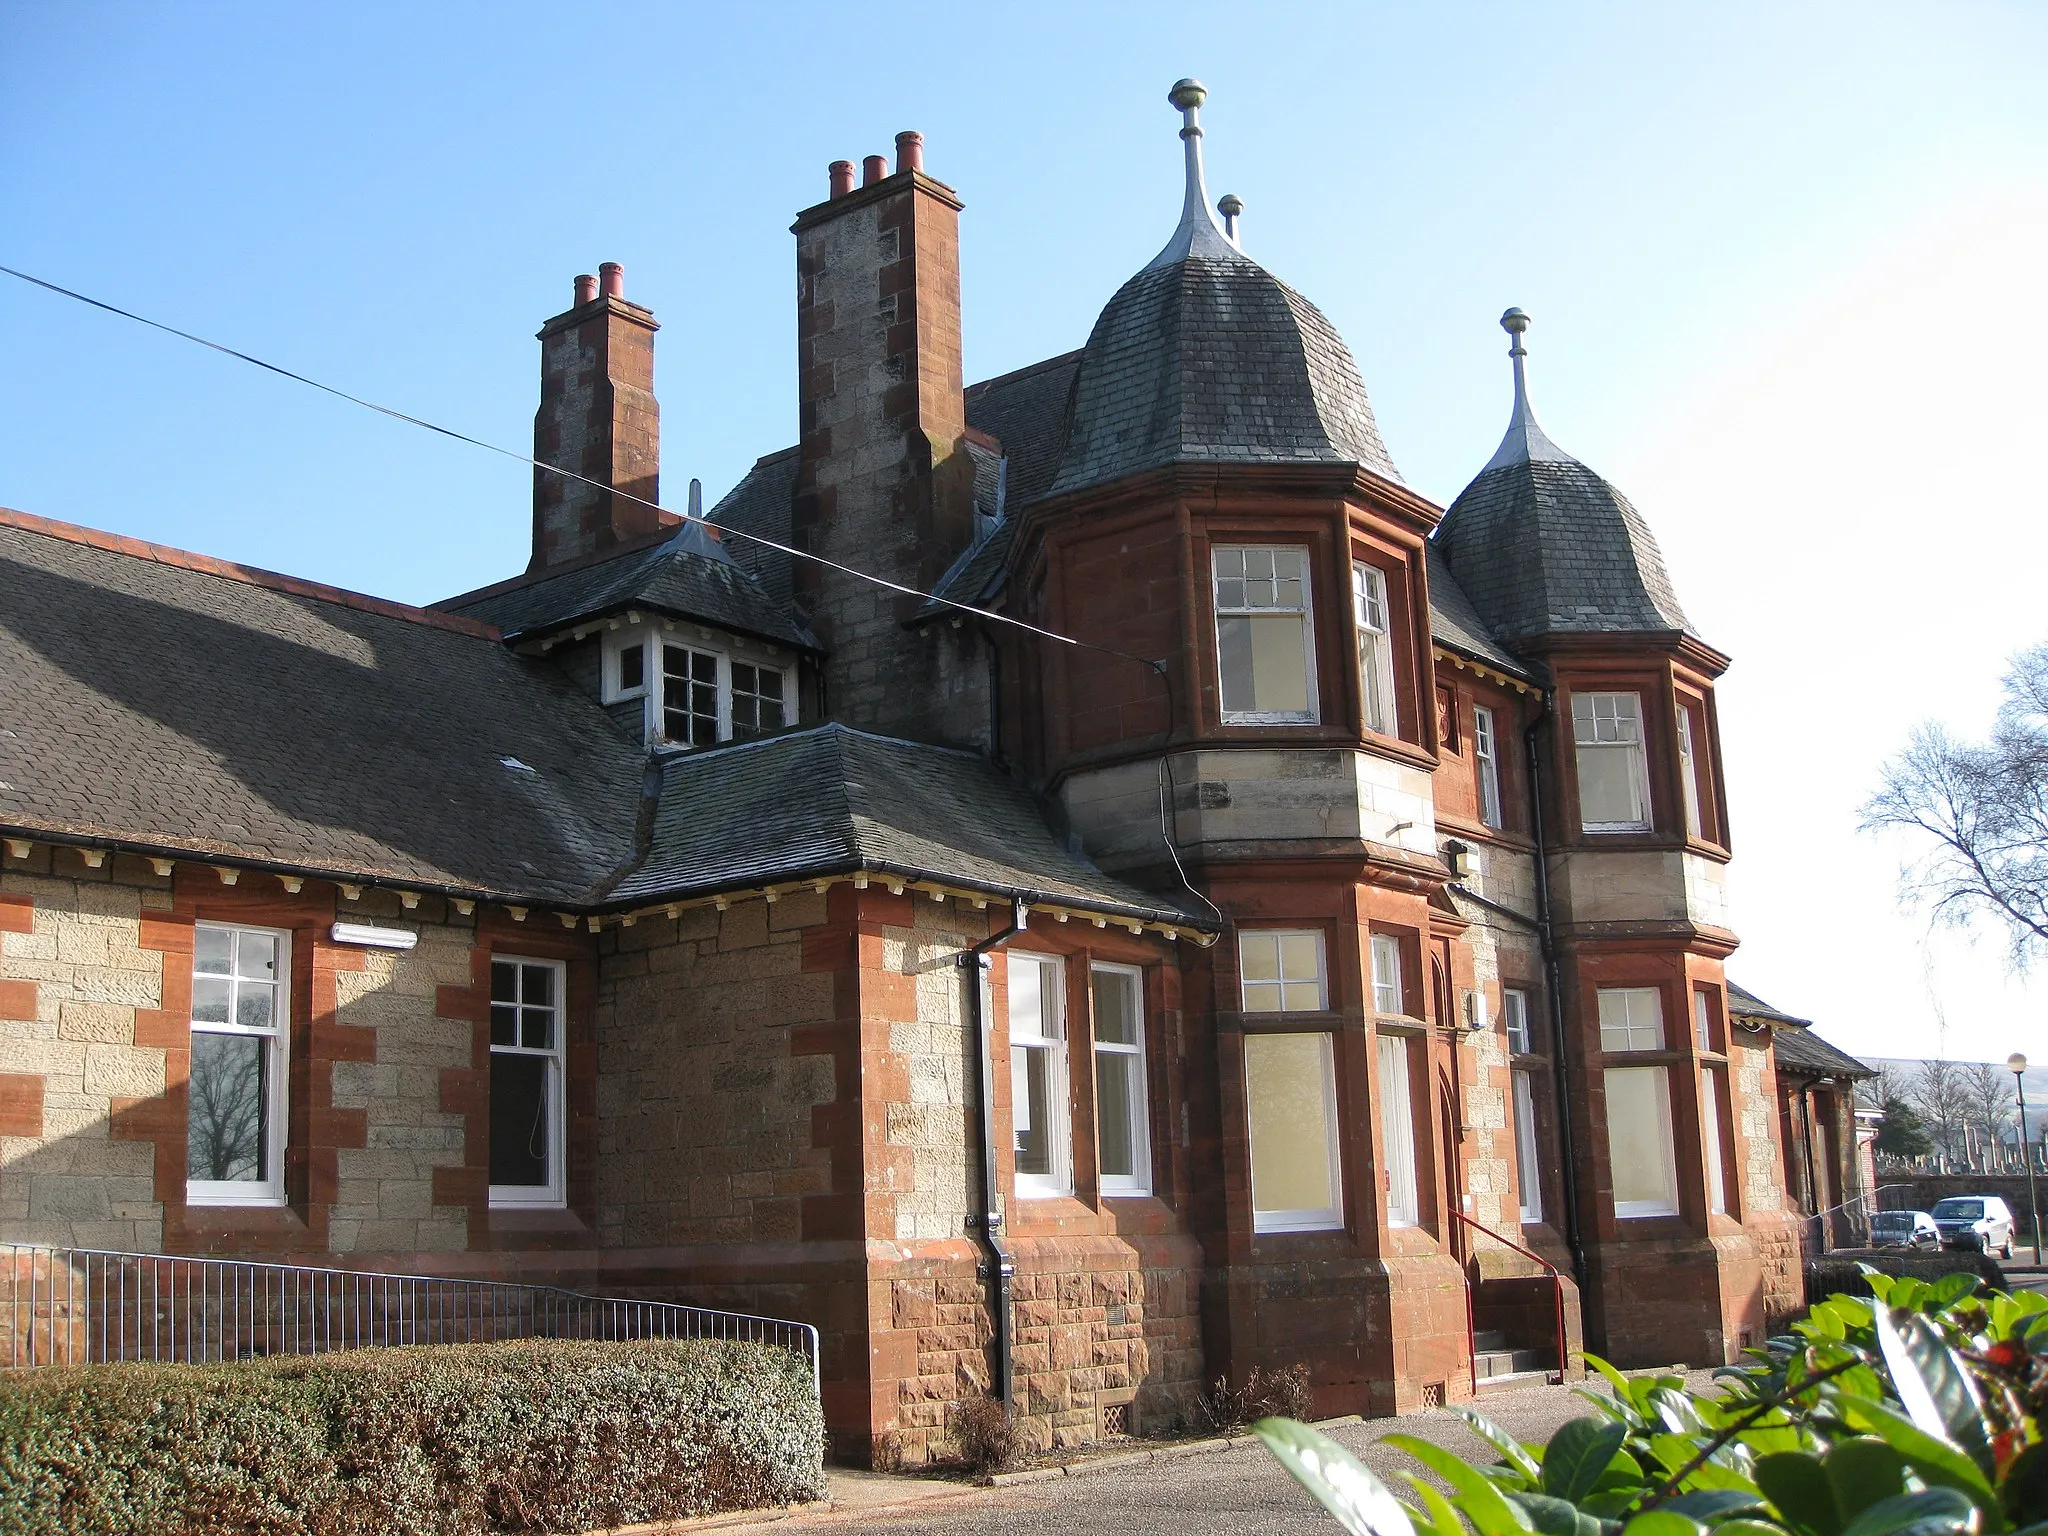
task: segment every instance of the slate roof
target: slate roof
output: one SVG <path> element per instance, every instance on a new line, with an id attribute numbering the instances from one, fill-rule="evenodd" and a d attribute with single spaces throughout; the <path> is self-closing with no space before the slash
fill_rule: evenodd
<path id="1" fill-rule="evenodd" d="M 1865 1079 L 1876 1075 L 1874 1070 L 1831 1044 L 1806 1026 L 1782 1027 L 1772 1035 L 1778 1069 L 1802 1076 Z"/>
<path id="2" fill-rule="evenodd" d="M 1730 981 L 1727 986 L 1727 1008 L 1732 1016 L 1740 1018 L 1755 1018 L 1777 1023 L 1806 1027 L 1810 1025 L 1811 1021 L 1777 1010 L 1752 993 Z"/>
<path id="3" fill-rule="evenodd" d="M 1334 328 L 1315 306 L 1242 253 L 1226 247 L 1142 270 L 1114 295 L 1095 323 L 1076 378 L 1068 435 L 1051 493 L 1074 491 L 1175 462 L 1254 463 L 1358 463 L 1391 480 L 1399 478 L 1380 438 L 1357 367 Z"/>
<path id="4" fill-rule="evenodd" d="M 1036 802 L 1016 781 L 979 755 L 872 735 L 835 724 L 665 758 L 650 846 L 642 863 L 609 893 L 614 904 L 863 869 L 936 880 L 1004 896 L 1021 894 L 1101 912 L 1207 928 L 1214 924 L 1104 874 L 1054 836 Z"/>
<path id="5" fill-rule="evenodd" d="M 427 888 L 572 903 L 598 886 L 631 855 L 643 756 L 556 667 L 511 654 L 489 628 L 13 513 L 0 513 L 0 824 L 20 833 L 76 837 Z"/>
<path id="6" fill-rule="evenodd" d="M 1425 544 L 1433 639 L 1515 677 L 1533 677 L 1530 666 L 1501 647 L 1488 632 L 1434 541 Z"/>
<path id="7" fill-rule="evenodd" d="M 731 557 L 714 530 L 688 522 L 657 543 L 573 565 L 557 573 L 525 576 L 444 601 L 438 607 L 495 625 L 510 638 L 561 629 L 575 623 L 635 608 L 693 620 L 802 649 L 818 649 L 817 640 L 791 613 L 786 593 L 776 596 Z"/>

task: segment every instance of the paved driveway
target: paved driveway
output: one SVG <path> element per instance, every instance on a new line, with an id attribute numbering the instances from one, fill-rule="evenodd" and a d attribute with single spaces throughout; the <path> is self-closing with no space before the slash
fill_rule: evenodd
<path id="1" fill-rule="evenodd" d="M 802 1532 L 835 1528 L 902 1536 L 1072 1536 L 1076 1531 L 1190 1536 L 1251 1536 L 1272 1533 L 1330 1536 L 1337 1528 L 1260 1446 L 1125 1465 L 1083 1475 L 964 1491 L 956 1484 L 864 1474 L 833 1473 L 834 1509 L 721 1528 L 721 1532 Z M 1382 1436 L 1398 1430 L 1425 1437 L 1486 1462 L 1496 1457 L 1450 1413 L 1434 1412 L 1337 1427 L 1330 1433 L 1392 1482 L 1395 1469 L 1415 1465 L 1408 1457 L 1375 1445 Z M 1524 1440 L 1543 1440 L 1567 1419 L 1594 1411 L 1566 1388 L 1540 1387 L 1489 1397 L 1478 1406 Z"/>

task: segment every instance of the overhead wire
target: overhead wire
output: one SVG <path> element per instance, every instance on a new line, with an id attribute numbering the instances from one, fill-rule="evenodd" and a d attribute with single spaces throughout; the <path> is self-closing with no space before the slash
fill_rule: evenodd
<path id="1" fill-rule="evenodd" d="M 685 522 L 695 521 L 718 532 L 719 536 L 737 538 L 889 590 L 1007 626 L 1041 638 L 1134 661 L 1164 676 L 1166 663 L 1047 629 L 1016 617 L 907 585 L 750 531 L 689 516 L 601 481 L 352 393 L 229 346 L 7 266 L 0 266 L 0 273 L 61 296 L 204 347 L 373 412 L 592 488 Z"/>

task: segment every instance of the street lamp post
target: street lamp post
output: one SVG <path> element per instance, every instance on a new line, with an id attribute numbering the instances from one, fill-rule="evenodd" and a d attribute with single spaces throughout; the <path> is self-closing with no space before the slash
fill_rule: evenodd
<path id="1" fill-rule="evenodd" d="M 2041 1216 L 2032 1154 L 2028 1143 L 2024 1074 L 2028 1064 L 2025 1055 L 2015 1052 L 2008 1058 L 2007 1067 L 2015 1075 L 2019 1112 L 2021 1149 L 2027 1172 L 2032 1229 L 2034 1262 L 2038 1265 L 2043 1262 Z"/>

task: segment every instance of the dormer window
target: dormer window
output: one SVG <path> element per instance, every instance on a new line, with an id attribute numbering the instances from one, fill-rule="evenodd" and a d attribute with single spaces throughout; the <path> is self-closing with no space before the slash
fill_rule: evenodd
<path id="1" fill-rule="evenodd" d="M 638 701 L 643 704 L 645 738 L 651 743 L 696 747 L 752 738 L 783 729 L 796 721 L 794 659 L 766 644 L 701 630 L 689 641 L 650 626 L 609 635 L 604 658 L 605 702 L 614 704 Z"/>

